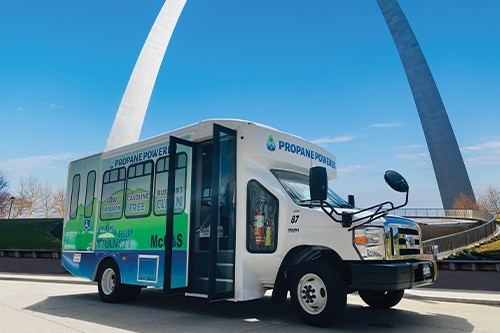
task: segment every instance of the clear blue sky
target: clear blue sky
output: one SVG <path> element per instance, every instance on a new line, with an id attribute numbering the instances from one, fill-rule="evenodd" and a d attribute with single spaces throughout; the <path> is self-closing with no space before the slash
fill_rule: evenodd
<path id="1" fill-rule="evenodd" d="M 358 205 L 365 206 L 396 197 L 383 182 L 383 171 L 396 168 L 410 183 L 410 207 L 441 207 L 437 186 L 416 108 L 398 54 L 376 1 L 219 0 L 201 1 L 188 0 L 166 53 L 149 106 L 141 136 L 145 138 L 207 118 L 231 117 L 255 121 L 319 142 L 337 157 L 338 179 L 332 184 L 341 195 L 355 194 Z M 75 1 L 2 0 L 0 7 L 0 171 L 9 179 L 13 193 L 21 177 L 33 176 L 56 186 L 65 186 L 68 161 L 102 151 L 133 67 L 163 0 L 85 0 Z M 441 0 L 399 1 L 419 41 L 439 89 L 464 158 L 473 187 L 477 193 L 489 187 L 500 188 L 500 1 Z"/>

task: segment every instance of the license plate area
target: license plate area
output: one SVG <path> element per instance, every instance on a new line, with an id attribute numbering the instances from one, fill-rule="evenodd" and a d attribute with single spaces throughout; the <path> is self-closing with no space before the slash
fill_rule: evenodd
<path id="1" fill-rule="evenodd" d="M 415 267 L 415 278 L 414 282 L 433 281 L 435 273 L 434 270 L 433 263 L 431 262 L 426 262 L 424 263 L 419 263 L 417 267 Z"/>
<path id="2" fill-rule="evenodd" d="M 424 267 L 423 265 L 422 271 L 424 279 L 426 279 L 432 276 L 432 271 L 430 266 L 425 265 Z"/>

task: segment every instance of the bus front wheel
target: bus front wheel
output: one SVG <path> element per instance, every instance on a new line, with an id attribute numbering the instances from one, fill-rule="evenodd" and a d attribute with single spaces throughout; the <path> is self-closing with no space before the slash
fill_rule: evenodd
<path id="1" fill-rule="evenodd" d="M 345 309 L 347 293 L 344 280 L 336 268 L 326 262 L 318 261 L 310 261 L 302 264 L 294 274 L 291 289 L 292 302 L 297 313 L 302 320 L 307 323 L 316 326 L 326 326 L 330 324 L 334 321 L 340 319 Z"/>

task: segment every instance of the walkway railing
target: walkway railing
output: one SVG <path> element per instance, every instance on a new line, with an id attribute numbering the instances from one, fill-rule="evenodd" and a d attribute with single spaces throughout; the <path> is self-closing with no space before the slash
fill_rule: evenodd
<path id="1" fill-rule="evenodd" d="M 396 210 L 395 213 L 397 215 L 413 218 L 445 218 L 466 219 L 470 219 L 485 222 L 489 222 L 493 219 L 494 220 L 495 216 L 491 213 L 485 211 L 473 210 L 451 209 L 423 208 L 406 208 Z"/>
<path id="2" fill-rule="evenodd" d="M 478 226 L 472 228 L 467 230 L 444 236 L 430 239 L 423 241 L 424 253 L 429 254 L 433 254 L 437 257 L 443 257 L 459 250 L 467 248 L 486 240 L 496 233 L 497 228 L 496 224 L 495 215 L 485 211 L 469 210 L 455 210 L 433 209 L 401 209 L 394 212 L 398 215 L 410 218 L 427 218 L 431 219 L 435 218 L 444 219 L 463 219 L 474 220 L 478 222 Z"/>

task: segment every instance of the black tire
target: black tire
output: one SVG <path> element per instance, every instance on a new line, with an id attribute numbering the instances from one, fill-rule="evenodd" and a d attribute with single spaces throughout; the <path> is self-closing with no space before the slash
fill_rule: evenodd
<path id="1" fill-rule="evenodd" d="M 122 299 L 124 301 L 132 301 L 136 299 L 139 295 L 142 289 L 142 287 L 141 286 L 133 285 L 121 285 L 126 288 L 125 290 L 125 294 Z"/>
<path id="2" fill-rule="evenodd" d="M 371 307 L 379 309 L 387 309 L 392 307 L 396 305 L 400 302 L 404 295 L 404 288 L 403 290 L 385 291 L 381 291 L 359 290 L 358 293 L 359 295 L 364 302 Z"/>
<path id="3" fill-rule="evenodd" d="M 122 284 L 119 268 L 115 261 L 111 260 L 106 260 L 99 267 L 97 278 L 99 295 L 104 302 L 111 303 L 134 300 L 138 296 L 141 290 L 140 286 Z"/>
<path id="4" fill-rule="evenodd" d="M 336 320 L 340 319 L 346 309 L 347 293 L 345 283 L 342 277 L 336 268 L 323 261 L 313 261 L 302 264 L 293 275 L 291 289 L 292 302 L 295 310 L 299 317 L 305 322 L 311 325 L 318 326 L 327 326 Z"/>

